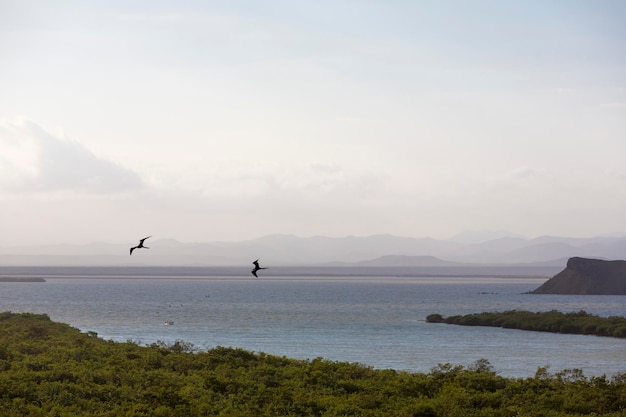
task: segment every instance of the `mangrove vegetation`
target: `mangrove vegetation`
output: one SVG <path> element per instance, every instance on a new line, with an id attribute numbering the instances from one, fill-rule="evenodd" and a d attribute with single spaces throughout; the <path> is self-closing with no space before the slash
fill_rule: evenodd
<path id="1" fill-rule="evenodd" d="M 297 360 L 233 348 L 219 347 L 200 352 L 192 345 L 181 341 L 170 344 L 159 342 L 146 346 L 134 341 L 122 343 L 104 340 L 92 331 L 84 333 L 68 325 L 51 321 L 47 315 L 6 313 L 0 313 L 0 416 L 163 416 L 396 416 L 400 417 L 437 416 L 623 416 L 626 409 L 626 374 L 587 377 L 579 370 L 565 370 L 554 374 L 540 367 L 532 378 L 506 378 L 498 375 L 484 358 L 467 366 L 441 364 L 426 373 L 414 373 L 392 370 L 377 370 L 361 364 L 328 361 L 324 359 Z"/>
<path id="2" fill-rule="evenodd" d="M 485 312 L 472 314 L 444 317 L 439 314 L 430 314 L 425 320 L 430 323 L 443 323 L 470 326 L 484 326 L 557 333 L 590 335 L 622 338 L 626 338 L 626 318 L 617 316 L 605 317 L 590 314 L 582 310 L 577 312 L 569 312 L 565 313 L 554 310 L 546 312 L 535 312 L 515 310 L 500 312 Z"/>

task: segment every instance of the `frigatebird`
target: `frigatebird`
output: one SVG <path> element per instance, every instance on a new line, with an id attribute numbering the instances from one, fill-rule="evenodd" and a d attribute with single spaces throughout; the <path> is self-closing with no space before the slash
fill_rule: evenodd
<path id="1" fill-rule="evenodd" d="M 144 246 L 144 241 L 150 237 L 152 236 L 148 236 L 148 237 L 141 239 L 140 240 L 138 245 L 134 247 L 130 248 L 130 255 L 132 255 L 133 251 L 136 249 L 142 248 L 149 249 L 149 247 Z"/>
<path id="2" fill-rule="evenodd" d="M 251 270 L 251 272 L 254 276 L 258 278 L 257 271 L 263 269 L 269 269 L 265 267 L 260 267 L 258 261 L 259 261 L 258 259 L 253 262 L 253 263 L 255 266 L 253 270 Z"/>

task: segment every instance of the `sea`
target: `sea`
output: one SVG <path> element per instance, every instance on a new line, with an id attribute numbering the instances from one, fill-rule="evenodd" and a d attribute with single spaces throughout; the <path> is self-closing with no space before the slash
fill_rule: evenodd
<path id="1" fill-rule="evenodd" d="M 459 274 L 438 276 L 415 274 L 345 272 L 335 274 L 313 268 L 300 276 L 287 269 L 273 275 L 271 270 L 259 272 L 259 278 L 222 269 L 193 273 L 171 269 L 44 269 L 0 271 L 0 276 L 42 277 L 46 282 L 0 282 L 0 311 L 43 313 L 55 321 L 66 323 L 85 332 L 95 332 L 103 339 L 141 344 L 186 342 L 199 352 L 219 346 L 242 348 L 250 351 L 307 360 L 318 358 L 360 364 L 373 368 L 426 373 L 443 364 L 471 367 L 477 360 L 486 359 L 498 374 L 507 377 L 533 377 L 540 367 L 551 373 L 577 369 L 587 376 L 626 374 L 626 339 L 533 332 L 509 329 L 426 323 L 428 314 L 438 313 L 444 316 L 492 311 L 519 310 L 542 311 L 556 310 L 564 312 L 583 310 L 601 316 L 626 316 L 626 296 L 556 295 L 528 294 L 547 280 L 546 276 L 476 275 Z"/>

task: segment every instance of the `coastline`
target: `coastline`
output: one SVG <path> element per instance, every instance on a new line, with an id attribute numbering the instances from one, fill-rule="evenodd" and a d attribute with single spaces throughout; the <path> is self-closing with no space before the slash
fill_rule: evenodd
<path id="1" fill-rule="evenodd" d="M 39 277 L 24 277 L 4 276 L 0 276 L 0 282 L 46 282 L 45 278 Z"/>

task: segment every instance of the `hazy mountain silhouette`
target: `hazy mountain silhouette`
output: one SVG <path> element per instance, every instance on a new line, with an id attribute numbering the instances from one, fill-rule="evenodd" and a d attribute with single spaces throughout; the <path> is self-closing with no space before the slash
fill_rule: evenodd
<path id="1" fill-rule="evenodd" d="M 470 244 L 476 244 L 500 239 L 507 238 L 523 238 L 523 236 L 515 234 L 505 231 L 499 231 L 483 230 L 477 231 L 468 231 L 462 232 L 449 238 L 448 240 L 461 243 Z"/>
<path id="2" fill-rule="evenodd" d="M 386 255 L 374 259 L 350 263 L 341 263 L 345 265 L 365 266 L 388 267 L 409 267 L 413 266 L 418 267 L 453 267 L 467 265 L 462 263 L 446 261 L 432 256 L 419 256 L 397 255 Z"/>
<path id="3" fill-rule="evenodd" d="M 565 265 L 565 260 L 574 256 L 604 259 L 626 259 L 626 237 L 610 237 L 576 238 L 545 236 L 532 239 L 505 237 L 478 243 L 465 243 L 427 238 L 411 238 L 388 235 L 377 235 L 361 237 L 351 236 L 336 238 L 320 236 L 302 238 L 291 235 L 269 235 L 257 239 L 237 242 L 208 242 L 184 243 L 170 238 L 164 239 L 152 238 L 150 251 L 142 251 L 128 257 L 128 248 L 134 241 L 118 244 L 99 242 L 82 245 L 63 245 L 0 247 L 0 265 L 71 265 L 194 266 L 248 265 L 253 259 L 262 258 L 269 265 L 316 265 L 334 263 L 358 263 L 362 266 L 448 266 L 468 264 L 510 264 Z"/>

